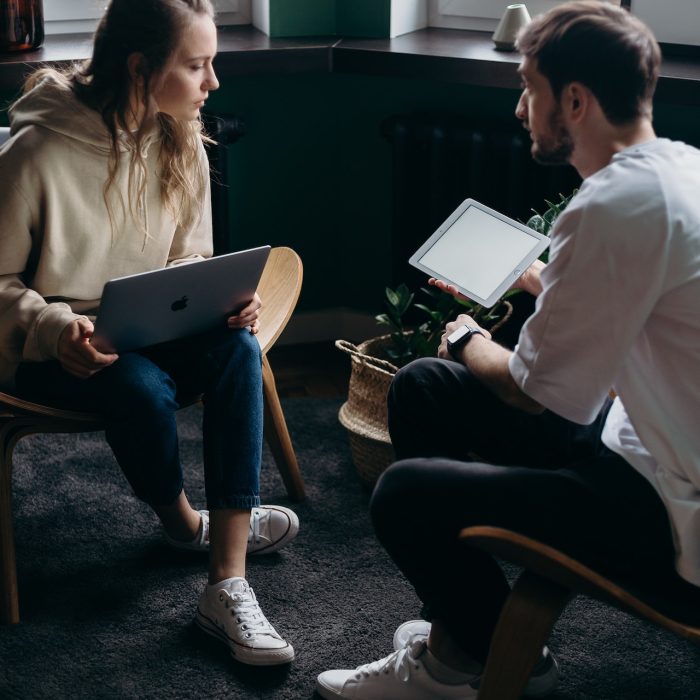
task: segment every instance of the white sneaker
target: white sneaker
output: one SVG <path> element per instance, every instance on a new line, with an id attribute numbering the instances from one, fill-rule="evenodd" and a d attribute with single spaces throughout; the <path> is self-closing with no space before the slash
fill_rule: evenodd
<path id="1" fill-rule="evenodd" d="M 394 650 L 398 650 L 406 646 L 412 636 L 422 639 L 427 639 L 429 635 L 431 627 L 431 623 L 421 619 L 419 620 L 412 620 L 402 623 L 396 630 L 393 637 L 393 646 Z"/>
<path id="2" fill-rule="evenodd" d="M 224 587 L 206 585 L 200 597 L 195 622 L 202 630 L 228 645 L 234 659 L 249 665 L 276 665 L 289 663 L 295 658 L 293 647 L 278 634 L 262 612 L 252 589 L 244 578 L 239 577 L 226 580 Z"/>
<path id="3" fill-rule="evenodd" d="M 250 527 L 248 537 L 247 554 L 266 554 L 276 551 L 295 538 L 299 530 L 299 520 L 295 512 L 282 506 L 273 505 L 256 507 L 251 510 Z M 188 542 L 182 542 L 174 539 L 164 532 L 164 537 L 167 543 L 176 549 L 205 552 L 209 552 L 209 512 L 205 510 L 200 510 L 201 521 L 199 530 L 195 538 Z"/>
<path id="4" fill-rule="evenodd" d="M 316 691 L 327 700 L 349 699 L 358 700 L 469 700 L 477 698 L 478 688 L 469 683 L 454 685 L 440 683 L 429 674 L 421 659 L 426 650 L 426 640 L 418 638 L 412 640 L 404 647 L 384 658 L 372 663 L 360 666 L 354 670 L 333 670 L 324 672 L 319 675 L 316 682 Z M 475 682 L 480 677 L 475 676 Z"/>
<path id="5" fill-rule="evenodd" d="M 534 668 L 524 692 L 524 697 L 535 698 L 544 697 L 551 694 L 557 688 L 559 677 L 559 664 L 546 646 L 543 649 L 542 658 Z M 427 640 L 431 627 L 431 623 L 424 620 L 411 620 L 402 624 L 396 629 L 393 639 L 393 649 L 398 650 L 406 646 L 411 639 Z"/>
<path id="6" fill-rule="evenodd" d="M 248 537 L 247 554 L 267 554 L 278 550 L 297 536 L 299 529 L 299 519 L 295 512 L 282 506 L 270 505 L 252 509 L 250 528 Z"/>

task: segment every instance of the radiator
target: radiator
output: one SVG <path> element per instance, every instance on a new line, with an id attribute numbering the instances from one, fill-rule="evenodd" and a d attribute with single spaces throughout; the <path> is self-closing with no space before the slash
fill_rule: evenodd
<path id="1" fill-rule="evenodd" d="M 392 148 L 392 280 L 394 284 L 405 282 L 414 289 L 426 283 L 425 275 L 409 266 L 406 261 L 465 198 L 471 197 L 524 223 L 532 213 L 531 208 L 542 211 L 545 199 L 557 200 L 559 193 L 568 194 L 580 184 L 580 178 L 571 166 L 547 167 L 534 162 L 530 153 L 530 137 L 518 124 L 501 127 L 494 125 L 475 124 L 462 117 L 431 114 L 409 114 L 389 117 L 382 122 L 382 133 Z"/>

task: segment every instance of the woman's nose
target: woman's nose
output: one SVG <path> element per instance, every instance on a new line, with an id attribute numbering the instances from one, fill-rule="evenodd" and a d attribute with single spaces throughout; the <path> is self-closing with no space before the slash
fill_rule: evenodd
<path id="1" fill-rule="evenodd" d="M 220 85 L 214 70 L 212 66 L 209 72 L 206 79 L 206 84 L 209 91 L 212 91 L 218 89 Z"/>

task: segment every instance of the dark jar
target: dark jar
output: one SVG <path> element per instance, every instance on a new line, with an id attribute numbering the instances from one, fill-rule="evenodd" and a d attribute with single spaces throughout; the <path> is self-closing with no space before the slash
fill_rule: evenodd
<path id="1" fill-rule="evenodd" d="M 43 0 L 1 0 L 0 5 L 0 52 L 26 51 L 36 49 L 44 42 Z"/>

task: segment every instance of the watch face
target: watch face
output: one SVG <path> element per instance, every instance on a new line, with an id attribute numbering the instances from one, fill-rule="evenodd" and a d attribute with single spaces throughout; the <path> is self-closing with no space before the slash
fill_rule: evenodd
<path id="1" fill-rule="evenodd" d="M 458 342 L 467 335 L 471 333 L 471 328 L 465 325 L 463 325 L 454 331 L 447 337 L 447 343 L 454 344 Z"/>

